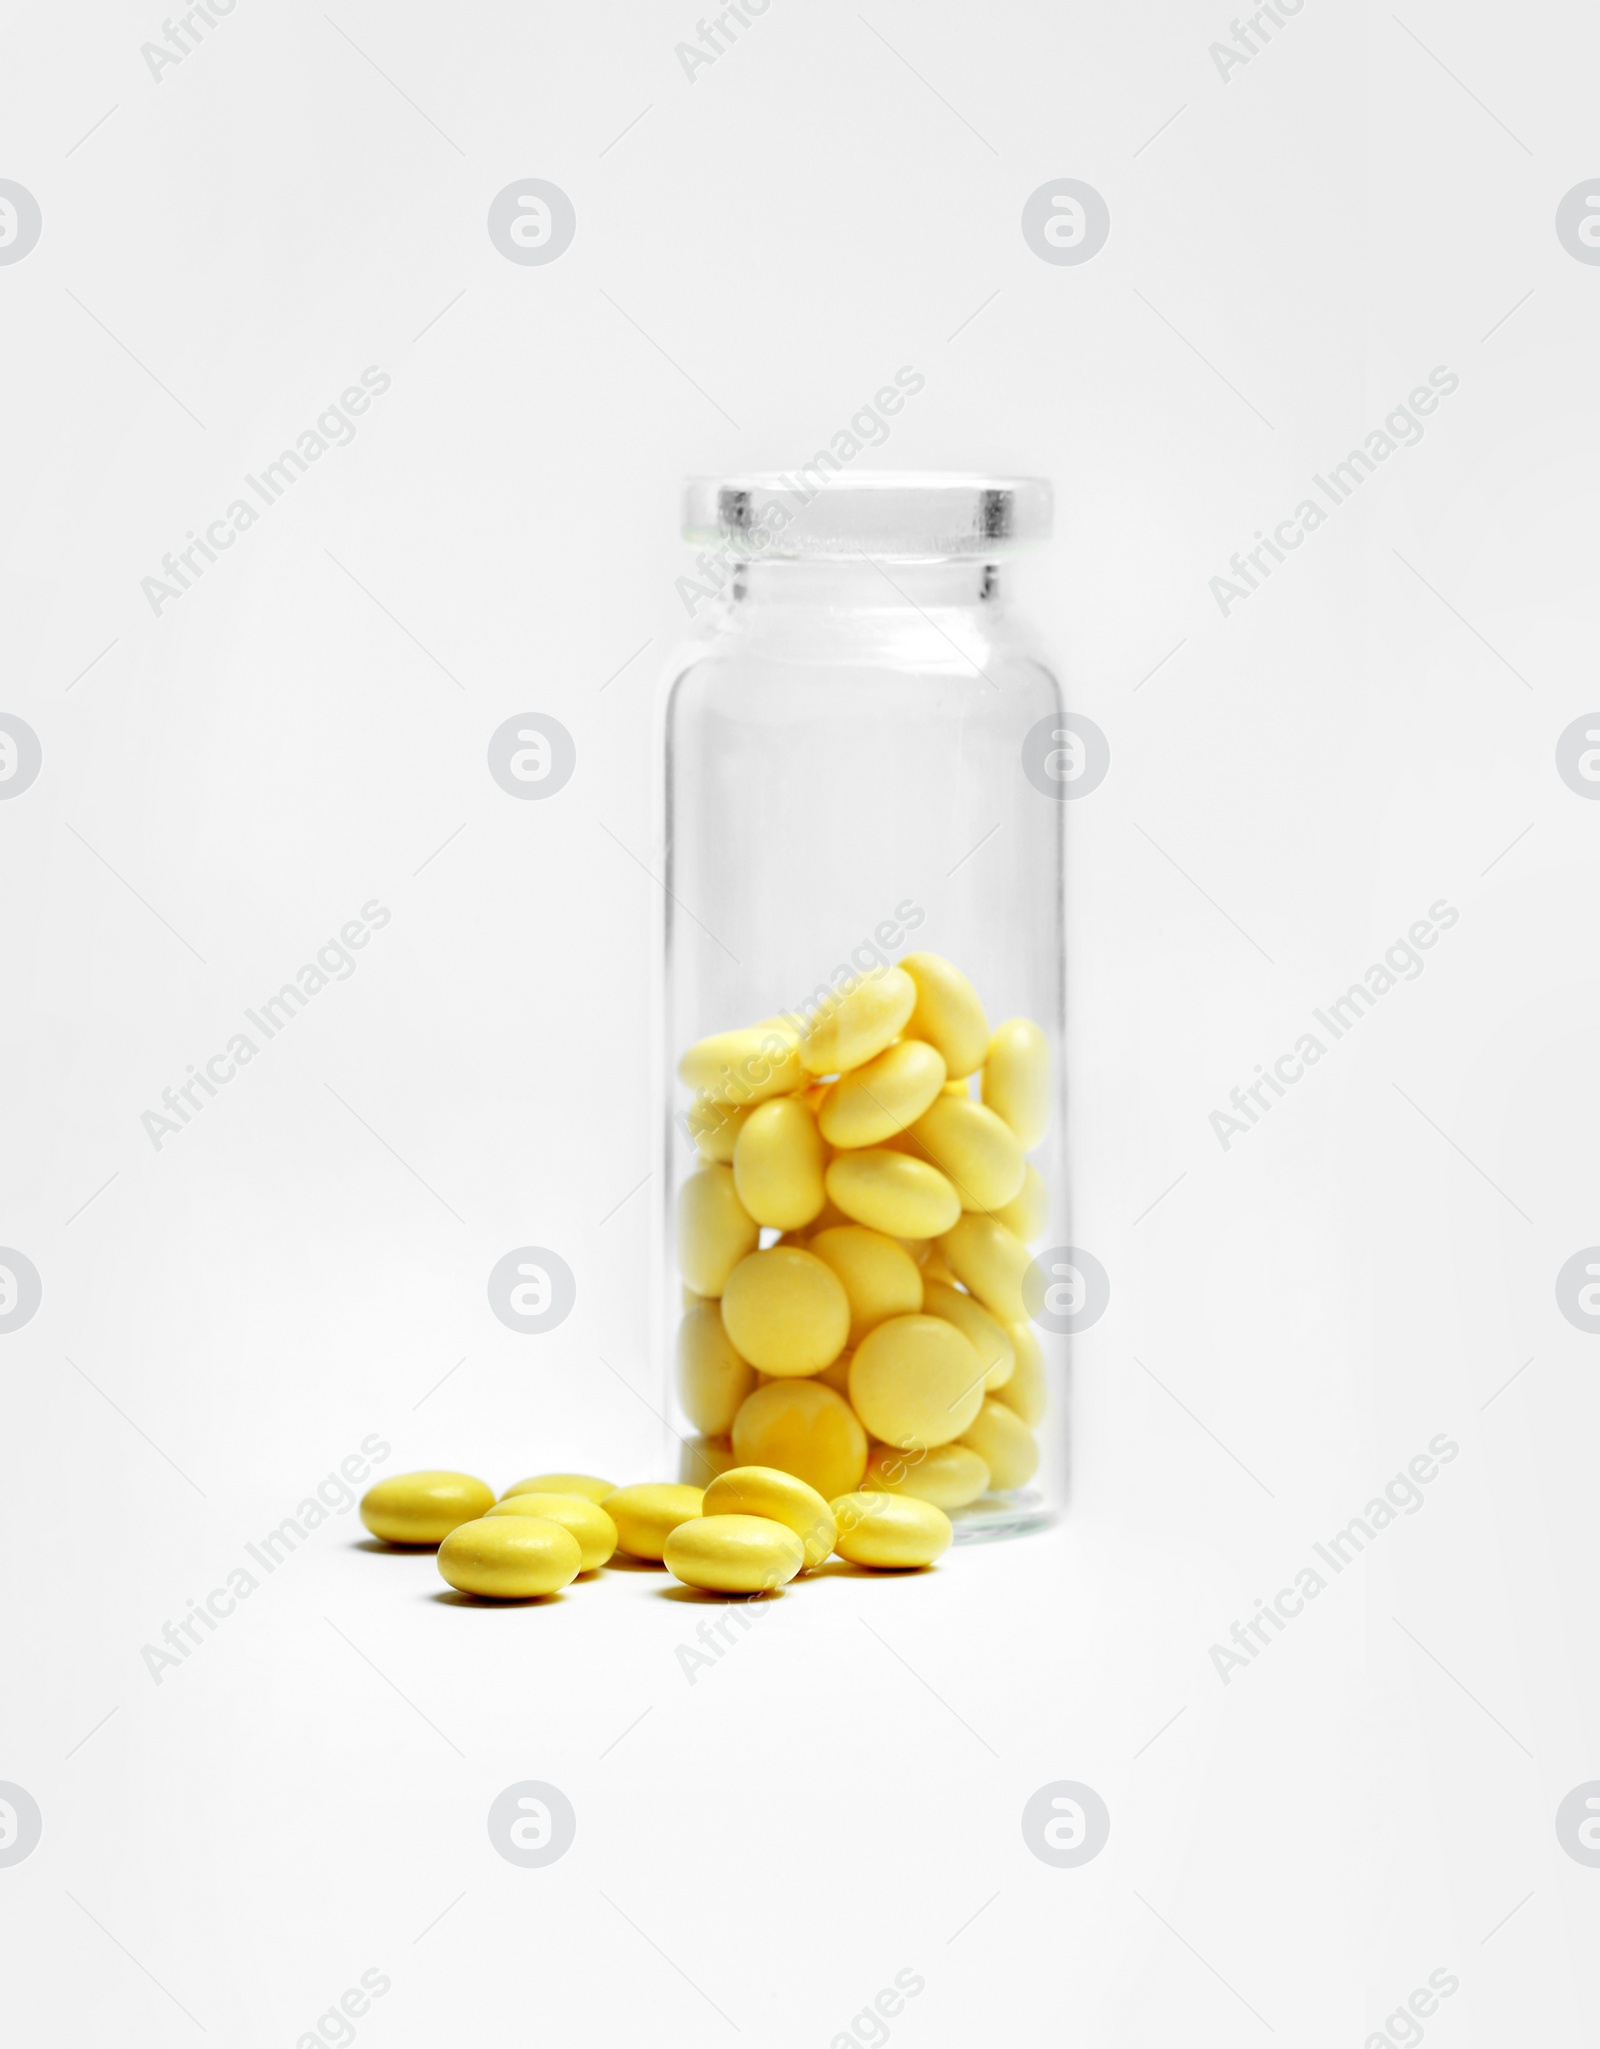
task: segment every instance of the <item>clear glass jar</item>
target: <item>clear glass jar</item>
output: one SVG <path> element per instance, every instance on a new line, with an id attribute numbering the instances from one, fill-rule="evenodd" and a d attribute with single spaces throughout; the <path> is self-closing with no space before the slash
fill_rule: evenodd
<path id="1" fill-rule="evenodd" d="M 1067 1458 L 1065 1339 L 1020 1306 L 1027 1253 L 1068 1241 L 1062 1082 L 1064 983 L 1063 768 L 1073 748 L 1057 679 L 1009 601 L 1009 558 L 1049 536 L 1050 487 L 1039 479 L 841 473 L 810 494 L 787 476 L 691 481 L 683 531 L 701 551 L 686 592 L 700 631 L 664 680 L 659 711 L 664 1215 L 658 1266 L 662 1367 L 683 1479 L 698 1485 L 733 1464 L 787 1465 L 828 1493 L 870 1452 L 866 1481 L 935 1497 L 968 1538 L 1034 1526 L 1064 1500 Z M 943 1400 L 961 1360 L 978 1370 Z M 837 1351 L 842 1297 L 852 1328 Z"/>

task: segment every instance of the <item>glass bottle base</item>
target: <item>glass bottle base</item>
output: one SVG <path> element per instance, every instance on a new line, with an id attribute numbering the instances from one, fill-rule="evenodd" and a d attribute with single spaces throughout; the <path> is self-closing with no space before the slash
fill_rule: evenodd
<path id="1" fill-rule="evenodd" d="M 1044 1528 L 1054 1521 L 1056 1512 L 1042 1494 L 1034 1489 L 1018 1489 L 1009 1493 L 984 1495 L 966 1507 L 949 1512 L 956 1544 L 967 1544 L 1018 1535 Z"/>

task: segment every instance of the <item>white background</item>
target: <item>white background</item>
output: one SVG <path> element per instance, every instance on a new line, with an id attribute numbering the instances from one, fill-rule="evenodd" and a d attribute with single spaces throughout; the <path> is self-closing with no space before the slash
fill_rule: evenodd
<path id="1" fill-rule="evenodd" d="M 1595 1185 L 1595 809 L 1556 777 L 1556 736 L 1597 703 L 1595 293 L 1553 231 L 1560 196 L 1596 173 L 1591 11 L 1312 1 L 1224 84 L 1209 53 L 1225 7 L 776 5 L 690 85 L 688 8 L 242 4 L 157 85 L 141 56 L 155 2 L 11 10 L 0 87 L 0 170 L 39 199 L 43 239 L 1 277 L 4 639 L 0 705 L 40 735 L 43 773 L 0 813 L 5 969 L 1 1232 L 44 1276 L 40 1313 L 0 1343 L 4 1645 L 0 1767 L 44 1812 L 39 1849 L 0 1874 L 0 2012 L 14 2041 L 295 2045 L 366 1968 L 392 1980 L 356 2039 L 832 2043 L 902 1968 L 926 1983 L 890 2025 L 896 2043 L 1361 2044 L 1436 1969 L 1460 1981 L 1424 2028 L 1438 2044 L 1573 2043 L 1594 2003 L 1600 1878 L 1560 1850 L 1554 1808 L 1600 1769 L 1594 1589 L 1595 1342 L 1558 1313 L 1555 1272 L 1600 1234 Z M 905 363 L 928 379 L 872 462 L 1041 472 L 1057 485 L 1058 537 L 1023 586 L 1113 764 L 1073 817 L 1075 1216 L 1113 1281 L 1109 1312 L 1077 1345 L 1077 1496 L 1052 1534 L 958 1554 L 920 1581 L 809 1581 L 691 1686 L 676 1655 L 705 1611 L 623 1571 L 541 1608 L 492 1613 L 441 1602 L 431 1560 L 374 1555 L 338 1516 L 157 1687 L 140 1653 L 371 1432 L 403 1468 L 654 1470 L 647 1341 L 650 690 L 680 632 L 680 476 L 804 460 Z M 1461 382 L 1411 446 L 1227 618 L 1207 583 L 1440 364 Z M 1226 1687 L 1208 1652 L 1439 1431 L 1462 1447 L 1407 1516 Z M 372 364 L 393 378 L 359 428 L 159 618 L 139 583 Z M 371 898 L 393 917 L 336 985 L 159 1152 L 140 1117 Z M 1207 1119 L 1440 897 L 1460 922 L 1273 1114 L 1224 1153 Z M 518 1339 L 488 1312 L 488 1268 L 525 1242 L 556 1246 L 578 1276 L 576 1312 L 546 1339 Z M 535 709 L 573 732 L 578 773 L 551 803 L 513 803 L 485 771 L 490 731 Z M 1109 1847 L 1076 1871 L 1041 1864 L 1018 1828 L 1027 1796 L 1059 1778 L 1093 1785 L 1111 1809 Z M 1018 230 L 1027 195 L 1065 175 L 1106 195 L 1112 239 L 1081 268 L 1041 263 Z M 489 199 L 529 175 L 571 195 L 579 231 L 558 263 L 515 267 L 484 232 Z M 494 1854 L 488 1803 L 522 1778 L 557 1784 L 578 1812 L 575 1847 L 538 1872 Z"/>

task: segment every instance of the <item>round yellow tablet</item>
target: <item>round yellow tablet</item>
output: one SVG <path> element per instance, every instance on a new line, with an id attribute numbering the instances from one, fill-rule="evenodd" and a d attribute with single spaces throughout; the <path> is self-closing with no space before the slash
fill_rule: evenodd
<path id="1" fill-rule="evenodd" d="M 905 1452 L 881 1443 L 872 1447 L 861 1492 L 883 1492 L 908 1495 L 928 1502 L 945 1511 L 966 1506 L 989 1490 L 989 1469 L 980 1455 L 964 1444 L 954 1441 L 919 1452 Z"/>
<path id="2" fill-rule="evenodd" d="M 825 1171 L 826 1193 L 847 1217 L 893 1237 L 936 1237 L 949 1231 L 962 1214 L 960 1196 L 945 1175 L 927 1161 L 892 1149 L 868 1149 L 838 1154 Z"/>
<path id="3" fill-rule="evenodd" d="M 595 1476 L 575 1473 L 547 1473 L 519 1481 L 505 1490 L 500 1497 L 502 1501 L 520 1493 L 541 1492 L 577 1495 L 594 1502 L 601 1502 L 615 1490 L 615 1483 Z"/>
<path id="4" fill-rule="evenodd" d="M 437 1562 L 440 1573 L 452 1587 L 475 1596 L 503 1599 L 527 1599 L 551 1595 L 572 1582 L 582 1567 L 579 1541 L 565 1528 L 549 1519 L 517 1516 L 479 1519 L 459 1526 L 440 1545 Z"/>
<path id="5" fill-rule="evenodd" d="M 785 1526 L 799 1537 L 804 1547 L 806 1568 L 815 1567 L 833 1551 L 836 1534 L 835 1521 L 825 1498 L 800 1478 L 775 1468 L 763 1466 L 738 1466 L 723 1474 L 705 1489 L 704 1517 L 740 1516 L 765 1518 Z"/>
<path id="6" fill-rule="evenodd" d="M 952 1525 L 943 1511 L 929 1502 L 908 1495 L 860 1492 L 837 1498 L 830 1504 L 838 1525 L 837 1554 L 853 1563 L 878 1568 L 911 1569 L 929 1566 L 948 1549 L 953 1539 Z"/>
<path id="7" fill-rule="evenodd" d="M 850 1331 L 850 1307 L 845 1287 L 829 1265 L 806 1249 L 777 1245 L 749 1254 L 731 1272 L 724 1287 L 721 1313 L 727 1333 L 740 1356 L 767 1373 L 779 1376 L 811 1374 L 832 1362 L 845 1347 Z"/>
<path id="8" fill-rule="evenodd" d="M 543 1517 L 568 1530 L 579 1544 L 582 1571 L 590 1571 L 608 1562 L 618 1545 L 617 1527 L 607 1511 L 597 1503 L 578 1495 L 549 1492 L 535 1492 L 509 1496 L 487 1511 L 488 1518 L 516 1516 Z"/>
<path id="9" fill-rule="evenodd" d="M 992 1490 L 1002 1493 L 1022 1486 L 1035 1474 L 1039 1460 L 1039 1449 L 1031 1432 L 1016 1412 L 997 1398 L 985 1400 L 978 1414 L 962 1435 L 962 1442 L 978 1452 L 990 1469 Z"/>
<path id="10" fill-rule="evenodd" d="M 931 1447 L 962 1436 L 983 1402 L 984 1366 L 971 1342 L 950 1321 L 921 1313 L 890 1319 L 868 1335 L 854 1353 L 850 1376 L 850 1403 L 873 1436 L 903 1450 Z"/>
<path id="11" fill-rule="evenodd" d="M 687 1521 L 674 1529 L 666 1540 L 663 1561 L 672 1574 L 687 1585 L 711 1592 L 748 1595 L 774 1592 L 794 1578 L 805 1562 L 805 1549 L 800 1538 L 782 1523 L 753 1515 L 726 1513 Z"/>
<path id="12" fill-rule="evenodd" d="M 891 1315 L 914 1313 L 923 1308 L 923 1285 L 921 1272 L 912 1256 L 893 1238 L 858 1224 L 819 1231 L 810 1241 L 809 1250 L 839 1277 L 848 1299 L 850 1315 L 848 1343 L 856 1345 L 867 1332 Z"/>
<path id="13" fill-rule="evenodd" d="M 649 1483 L 619 1488 L 607 1497 L 603 1507 L 618 1529 L 618 1551 L 651 1562 L 661 1562 L 666 1538 L 679 1524 L 700 1515 L 703 1491 L 699 1486 L 670 1483 Z"/>
<path id="14" fill-rule="evenodd" d="M 366 1528 L 376 1537 L 397 1545 L 436 1546 L 457 1527 L 482 1517 L 494 1501 L 493 1490 L 476 1477 L 452 1471 L 422 1471 L 386 1477 L 369 1489 L 360 1502 L 359 1513 Z"/>
<path id="15" fill-rule="evenodd" d="M 837 1391 L 812 1379 L 785 1379 L 771 1382 L 748 1396 L 733 1424 L 732 1447 L 740 1464 L 770 1466 L 801 1478 L 826 1500 L 857 1487 L 865 1470 L 868 1447 L 865 1429 L 848 1402 Z"/>

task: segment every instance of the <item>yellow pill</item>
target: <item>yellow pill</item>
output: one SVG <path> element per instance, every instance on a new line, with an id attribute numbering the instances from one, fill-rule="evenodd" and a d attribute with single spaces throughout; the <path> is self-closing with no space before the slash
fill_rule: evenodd
<path id="1" fill-rule="evenodd" d="M 794 1028 L 771 1019 L 765 1023 L 716 1034 L 692 1045 L 679 1061 L 679 1078 L 699 1096 L 743 1108 L 804 1087 L 808 1077 L 800 1062 Z"/>
<path id="2" fill-rule="evenodd" d="M 893 965 L 864 974 L 838 992 L 823 1007 L 800 1042 L 799 1057 L 805 1069 L 812 1075 L 842 1074 L 869 1061 L 892 1043 L 913 1012 L 917 992 L 909 977 Z"/>
<path id="3" fill-rule="evenodd" d="M 931 1448 L 921 1453 L 901 1451 L 884 1444 L 875 1445 L 870 1452 L 862 1490 L 865 1494 L 877 1491 L 913 1496 L 946 1511 L 968 1505 L 990 1489 L 989 1469 L 981 1457 L 967 1445 L 953 1442 Z"/>
<path id="4" fill-rule="evenodd" d="M 738 1199 L 732 1168 L 711 1164 L 692 1173 L 681 1186 L 678 1201 L 678 1260 L 684 1280 L 701 1297 L 719 1297 L 732 1269 L 759 1244 L 759 1227 Z"/>
<path id="5" fill-rule="evenodd" d="M 843 1075 L 826 1092 L 817 1118 L 822 1136 L 832 1147 L 855 1149 L 877 1145 L 914 1122 L 938 1096 L 944 1081 L 944 1062 L 935 1048 L 919 1040 L 900 1040 L 867 1062 Z"/>
<path id="6" fill-rule="evenodd" d="M 1027 1318 L 1021 1290 L 1022 1277 L 1031 1261 L 1027 1246 L 993 1217 L 967 1212 L 940 1240 L 945 1258 L 959 1281 L 1002 1322 L 1009 1325 Z"/>
<path id="7" fill-rule="evenodd" d="M 494 1500 L 493 1490 L 474 1476 L 448 1471 L 423 1471 L 387 1477 L 370 1488 L 360 1502 L 359 1513 L 366 1528 L 375 1536 L 387 1542 L 402 1545 L 436 1546 L 456 1527 L 483 1517 Z"/>
<path id="8" fill-rule="evenodd" d="M 687 1119 L 688 1131 L 703 1162 L 731 1164 L 738 1135 L 754 1106 L 735 1107 L 712 1098 L 698 1098 Z"/>
<path id="9" fill-rule="evenodd" d="M 856 1345 L 867 1332 L 890 1316 L 917 1312 L 923 1307 L 922 1275 L 915 1262 L 896 1240 L 860 1225 L 849 1225 L 819 1232 L 810 1242 L 811 1253 L 831 1267 L 844 1286 L 850 1308 L 849 1344 Z"/>
<path id="10" fill-rule="evenodd" d="M 632 1557 L 660 1563 L 668 1534 L 682 1523 L 700 1515 L 703 1491 L 700 1486 L 670 1483 L 648 1483 L 620 1488 L 607 1497 L 604 1507 L 618 1530 L 618 1549 Z"/>
<path id="11" fill-rule="evenodd" d="M 976 1418 L 962 1434 L 961 1442 L 979 1453 L 989 1467 L 993 1491 L 1003 1492 L 1023 1486 L 1033 1475 L 1039 1463 L 1039 1448 L 1030 1430 L 1015 1411 L 997 1398 L 985 1400 Z"/>
<path id="12" fill-rule="evenodd" d="M 1015 1368 L 1015 1353 L 1012 1340 L 1006 1329 L 973 1297 L 946 1283 L 925 1280 L 923 1306 L 927 1313 L 944 1318 L 962 1332 L 973 1346 L 984 1369 L 986 1392 L 993 1392 L 1008 1382 Z"/>
<path id="13" fill-rule="evenodd" d="M 861 1492 L 834 1499 L 831 1506 L 839 1527 L 836 1551 L 851 1563 L 883 1569 L 911 1569 L 929 1566 L 948 1549 L 954 1537 L 950 1521 L 941 1509 L 927 1501 L 903 1494 Z"/>
<path id="14" fill-rule="evenodd" d="M 839 1154 L 826 1169 L 826 1187 L 829 1197 L 851 1219 L 893 1237 L 936 1237 L 949 1230 L 961 1213 L 960 1197 L 948 1179 L 927 1161 L 888 1149 L 870 1149 Z"/>
<path id="15" fill-rule="evenodd" d="M 1025 1162 L 1025 1175 L 1021 1189 L 1010 1201 L 995 1208 L 992 1212 L 998 1220 L 1020 1240 L 1030 1243 L 1040 1238 L 1047 1228 L 1049 1203 L 1048 1190 L 1042 1176 L 1031 1162 Z"/>
<path id="16" fill-rule="evenodd" d="M 815 1567 L 833 1551 L 837 1531 L 834 1518 L 824 1497 L 799 1477 L 775 1468 L 751 1465 L 735 1467 L 712 1483 L 705 1492 L 704 1515 L 707 1519 L 728 1516 L 761 1517 L 783 1525 L 802 1541 L 806 1569 Z"/>
<path id="17" fill-rule="evenodd" d="M 1025 1183 L 1026 1164 L 1019 1141 L 1006 1123 L 991 1110 L 975 1102 L 941 1095 L 905 1134 L 916 1156 L 927 1158 L 944 1173 L 956 1189 L 963 1209 L 994 1211 L 1017 1196 Z"/>
<path id="18" fill-rule="evenodd" d="M 877 1439 L 904 1450 L 927 1448 L 961 1437 L 983 1402 L 984 1366 L 970 1341 L 953 1324 L 935 1316 L 919 1314 L 890 1319 L 868 1335 L 854 1353 L 850 1377 L 850 1401 L 858 1417 Z"/>
<path id="19" fill-rule="evenodd" d="M 699 1437 L 681 1440 L 679 1456 L 679 1478 L 683 1483 L 703 1487 L 720 1474 L 736 1465 L 738 1461 L 727 1436 Z"/>
<path id="20" fill-rule="evenodd" d="M 760 1225 L 786 1231 L 800 1228 L 816 1217 L 824 1205 L 824 1149 L 813 1114 L 801 1098 L 792 1096 L 765 1102 L 753 1109 L 738 1135 L 731 1163 L 740 1204 Z"/>
<path id="21" fill-rule="evenodd" d="M 1042 1350 L 1037 1332 L 1030 1322 L 1013 1323 L 1009 1328 L 1015 1355 L 1015 1369 L 1012 1375 L 996 1393 L 999 1400 L 1012 1409 L 1029 1429 L 1036 1429 L 1045 1416 L 1048 1404 L 1047 1380 Z"/>
<path id="22" fill-rule="evenodd" d="M 798 1376 L 812 1374 L 833 1361 L 845 1347 L 850 1327 L 850 1305 L 842 1282 L 826 1263 L 805 1249 L 774 1246 L 744 1258 L 729 1276 L 722 1298 L 722 1317 L 733 1346 L 749 1363 L 774 1376 Z"/>
<path id="23" fill-rule="evenodd" d="M 847 1401 L 836 1391 L 811 1379 L 775 1381 L 748 1396 L 733 1425 L 732 1444 L 739 1464 L 771 1466 L 802 1479 L 826 1500 L 857 1487 L 865 1470 L 868 1446 L 864 1428 Z"/>
<path id="24" fill-rule="evenodd" d="M 615 1522 L 602 1506 L 582 1496 L 552 1492 L 533 1492 L 507 1497 L 488 1511 L 488 1518 L 519 1516 L 542 1517 L 565 1528 L 579 1544 L 582 1571 L 594 1570 L 607 1562 L 617 1548 L 618 1535 Z"/>
<path id="25" fill-rule="evenodd" d="M 969 979 L 949 961 L 931 952 L 908 956 L 901 965 L 916 987 L 916 1003 L 906 1030 L 908 1036 L 929 1042 L 940 1052 L 952 1081 L 967 1077 L 983 1063 L 991 1037 L 982 1003 Z"/>
<path id="26" fill-rule="evenodd" d="M 441 1543 L 437 1561 L 440 1574 L 454 1588 L 477 1596 L 501 1599 L 527 1599 L 551 1595 L 572 1582 L 583 1567 L 579 1542 L 566 1528 L 546 1518 L 509 1516 L 478 1520 L 459 1526 Z"/>
<path id="27" fill-rule="evenodd" d="M 738 1353 L 726 1331 L 718 1301 L 699 1301 L 682 1315 L 677 1334 L 677 1384 L 680 1403 L 694 1430 L 709 1436 L 719 1436 L 728 1430 L 740 1404 L 755 1384 L 754 1370 Z"/>
<path id="28" fill-rule="evenodd" d="M 674 1576 L 687 1585 L 711 1592 L 750 1595 L 773 1592 L 793 1579 L 806 1561 L 802 1539 L 780 1522 L 749 1514 L 724 1513 L 689 1521 L 677 1527 L 666 1540 L 663 1562 Z"/>
<path id="29" fill-rule="evenodd" d="M 1025 1151 L 1037 1145 L 1048 1127 L 1050 1107 L 1048 1043 L 1041 1028 L 1029 1019 L 1015 1018 L 999 1026 L 991 1039 L 984 1065 L 981 1097 L 1011 1128 Z"/>
<path id="30" fill-rule="evenodd" d="M 601 1502 L 615 1490 L 615 1483 L 590 1475 L 567 1473 L 550 1473 L 523 1480 L 504 1490 L 500 1498 L 503 1502 L 521 1493 L 545 1492 L 579 1496 L 594 1502 Z"/>

